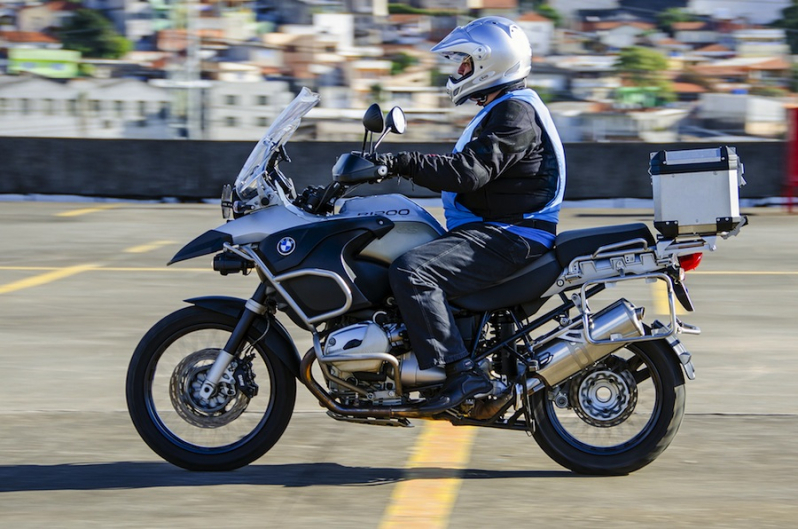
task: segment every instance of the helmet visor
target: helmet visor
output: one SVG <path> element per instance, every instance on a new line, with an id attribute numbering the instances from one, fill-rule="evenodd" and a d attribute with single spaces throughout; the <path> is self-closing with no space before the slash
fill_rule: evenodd
<path id="1" fill-rule="evenodd" d="M 457 83 L 467 78 L 473 74 L 474 70 L 474 63 L 473 59 L 469 56 L 464 54 L 460 54 L 462 55 L 461 59 L 460 64 L 456 72 L 448 78 L 454 83 Z"/>

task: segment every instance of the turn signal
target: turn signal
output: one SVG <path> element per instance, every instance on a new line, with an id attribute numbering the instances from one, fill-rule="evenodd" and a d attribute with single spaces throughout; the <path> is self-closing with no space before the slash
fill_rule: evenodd
<path id="1" fill-rule="evenodd" d="M 690 271 L 696 269 L 699 265 L 701 261 L 703 254 L 701 253 L 689 254 L 691 255 L 679 256 L 678 258 L 681 269 L 685 271 Z"/>

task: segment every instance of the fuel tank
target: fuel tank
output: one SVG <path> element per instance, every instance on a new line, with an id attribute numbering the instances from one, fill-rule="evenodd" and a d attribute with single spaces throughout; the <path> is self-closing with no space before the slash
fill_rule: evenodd
<path id="1" fill-rule="evenodd" d="M 337 217 L 383 216 L 395 223 L 394 228 L 384 236 L 371 242 L 360 252 L 361 256 L 380 262 L 388 264 L 409 250 L 443 235 L 446 231 L 433 216 L 416 203 L 402 195 L 395 194 L 383 195 L 353 198 L 344 203 Z"/>

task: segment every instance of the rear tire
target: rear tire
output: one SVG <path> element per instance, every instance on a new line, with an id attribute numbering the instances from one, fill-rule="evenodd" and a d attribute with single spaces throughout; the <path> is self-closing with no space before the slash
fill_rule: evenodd
<path id="1" fill-rule="evenodd" d="M 237 323 L 237 319 L 191 305 L 171 314 L 160 321 L 144 336 L 133 354 L 127 376 L 126 393 L 129 412 L 137 431 L 150 448 L 170 463 L 193 471 L 221 471 L 239 468 L 257 460 L 277 442 L 285 430 L 292 415 L 296 396 L 296 381 L 277 356 L 266 345 L 254 328 L 250 329 L 241 350 L 234 355 L 238 364 L 252 363 L 251 381 L 258 385 L 257 395 L 249 397 L 235 384 L 221 385 L 213 401 L 203 402 L 196 399 L 194 391 Z M 243 357 L 251 345 L 254 354 L 248 362 Z"/>
<path id="2" fill-rule="evenodd" d="M 535 440 L 548 456 L 561 465 L 577 473 L 593 475 L 624 475 L 640 469 L 655 460 L 670 444 L 677 432 L 684 414 L 685 400 L 684 378 L 681 367 L 666 340 L 657 340 L 630 344 L 601 361 L 598 365 L 551 390 L 539 392 L 531 397 L 536 423 Z M 559 408 L 553 398 L 558 388 L 569 395 L 568 408 Z"/>

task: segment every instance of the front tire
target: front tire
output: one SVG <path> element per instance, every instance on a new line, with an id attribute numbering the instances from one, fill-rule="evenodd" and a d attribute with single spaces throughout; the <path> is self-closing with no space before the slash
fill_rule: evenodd
<path id="1" fill-rule="evenodd" d="M 239 351 L 234 354 L 234 362 L 240 367 L 225 385 L 220 382 L 216 395 L 204 402 L 196 396 L 207 371 L 235 327 L 238 319 L 192 306 L 171 314 L 160 321 L 144 336 L 133 354 L 127 375 L 126 394 L 130 416 L 139 434 L 152 450 L 169 462 L 185 469 L 197 471 L 221 471 L 239 468 L 257 460 L 277 442 L 285 430 L 292 415 L 296 396 L 296 382 L 279 358 L 267 348 L 261 335 L 251 328 Z M 243 386 L 232 380 L 243 380 L 248 383 Z M 256 395 L 252 389 L 257 384 Z"/>
<path id="2" fill-rule="evenodd" d="M 624 475 L 642 468 L 658 457 L 670 444 L 677 432 L 684 414 L 685 400 L 684 376 L 672 350 L 665 339 L 629 344 L 590 368 L 555 388 L 535 394 L 531 398 L 536 422 L 535 440 L 548 456 L 561 465 L 577 473 L 592 475 Z"/>

